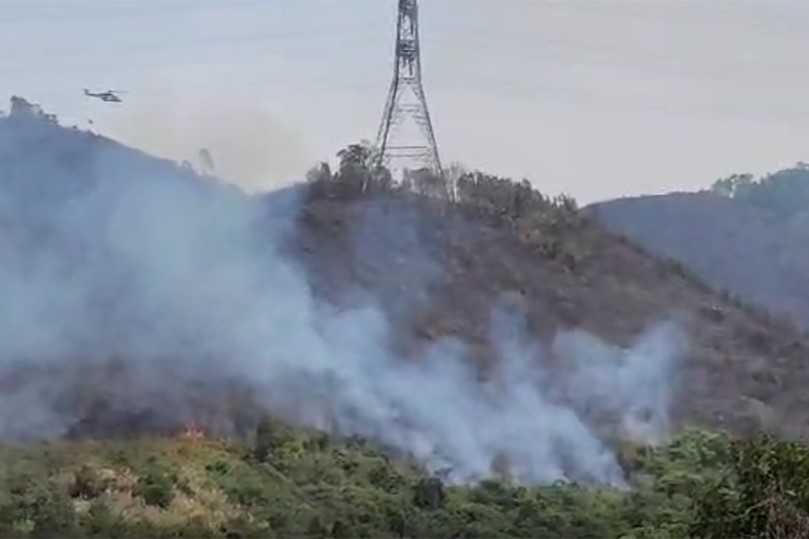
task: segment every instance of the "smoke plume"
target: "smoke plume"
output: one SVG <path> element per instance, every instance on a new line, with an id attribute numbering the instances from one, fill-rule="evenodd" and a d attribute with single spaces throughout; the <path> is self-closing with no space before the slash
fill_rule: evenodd
<path id="1" fill-rule="evenodd" d="M 215 162 L 217 176 L 249 192 L 257 192 L 287 185 L 318 157 L 307 147 L 300 134 L 285 124 L 282 118 L 262 104 L 253 93 L 234 89 L 203 94 L 188 92 L 184 81 L 179 89 L 172 84 L 155 86 L 158 96 L 149 101 L 131 103 L 119 118 L 112 117 L 103 127 L 117 138 L 151 153 L 180 161 L 187 160 L 207 173 Z M 207 157 L 201 155 L 201 149 L 205 149 Z"/>
<path id="2" fill-rule="evenodd" d="M 130 420 L 161 428 L 192 420 L 219 431 L 238 430 L 238 420 L 222 409 L 247 395 L 262 410 L 340 435 L 358 435 L 415 457 L 433 472 L 445 471 L 453 481 L 476 481 L 492 475 L 494 462 L 505 462 L 514 479 L 531 484 L 564 479 L 622 484 L 622 473 L 610 449 L 589 425 L 583 411 L 594 406 L 614 418 L 627 435 L 652 440 L 666 433 L 669 380 L 684 351 L 682 337 L 672 325 L 652 328 L 628 353 L 582 333 L 563 333 L 547 351 L 530 337 L 520 312 L 503 307 L 492 313 L 489 339 L 498 357 L 492 371 L 482 378 L 472 365 L 463 342 L 449 338 L 432 343 L 419 358 L 401 358 L 392 351 L 389 320 L 372 298 L 352 308 L 339 308 L 314 296 L 304 271 L 281 248 L 301 205 L 300 189 L 267 196 L 251 196 L 82 133 L 67 136 L 58 126 L 12 125 L 0 125 L 0 320 L 0 437 L 6 440 L 29 440 L 67 435 L 93 413 L 107 418 L 126 413 Z M 372 228 L 366 222 L 353 240 L 360 252 L 373 256 Z M 552 376 L 541 367 L 550 355 L 562 357 L 569 370 Z M 421 260 L 430 280 L 437 279 L 438 266 Z M 364 219 L 384 219 L 386 212 L 369 212 Z M 99 428 L 114 429 L 121 421 L 111 421 Z"/>

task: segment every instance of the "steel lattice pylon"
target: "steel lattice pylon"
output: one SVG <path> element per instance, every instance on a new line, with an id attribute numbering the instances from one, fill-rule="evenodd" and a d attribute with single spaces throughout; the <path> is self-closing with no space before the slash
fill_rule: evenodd
<path id="1" fill-rule="evenodd" d="M 443 173 L 422 82 L 421 69 L 418 12 L 418 0 L 399 0 L 398 5 L 397 32 L 395 54 L 394 75 L 380 126 L 378 131 L 376 144 L 379 151 L 379 163 L 393 170 L 398 163 L 402 170 L 427 168 L 443 177 Z M 402 131 L 409 119 L 418 128 L 412 140 L 406 140 Z"/>

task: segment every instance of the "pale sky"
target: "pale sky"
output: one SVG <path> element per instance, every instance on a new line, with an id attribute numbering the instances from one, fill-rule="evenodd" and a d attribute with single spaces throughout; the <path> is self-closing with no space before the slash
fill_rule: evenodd
<path id="1" fill-rule="evenodd" d="M 422 57 L 425 87 L 442 159 L 517 179 L 527 177 L 546 194 L 570 193 L 584 203 L 619 196 L 697 189 L 734 172 L 762 174 L 809 158 L 809 1 L 663 1 L 421 0 Z M 193 158 L 201 147 L 209 148 L 223 177 L 252 189 L 269 189 L 299 177 L 312 164 L 329 157 L 346 144 L 375 136 L 391 77 L 396 0 L 23 0 L 0 0 L 0 100 L 16 93 L 37 102 L 68 125 L 95 122 L 94 129 L 145 150 L 176 159 Z M 83 97 L 82 88 L 124 90 L 125 103 L 115 106 Z"/>

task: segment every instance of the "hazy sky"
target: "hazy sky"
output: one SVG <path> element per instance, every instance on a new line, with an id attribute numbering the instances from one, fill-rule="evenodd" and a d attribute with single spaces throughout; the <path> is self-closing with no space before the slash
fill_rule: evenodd
<path id="1" fill-rule="evenodd" d="M 567 191 L 584 202 L 616 196 L 699 188 L 733 172 L 766 173 L 809 157 L 809 1 L 658 1 L 420 0 L 425 87 L 443 160 L 517 178 L 527 177 L 549 195 Z M 85 126 L 90 118 L 98 131 L 164 156 L 193 159 L 200 148 L 209 147 L 221 173 L 249 188 L 268 188 L 291 179 L 348 143 L 375 135 L 391 76 L 396 0 L 150 0 L 24 1 L 0 0 L 0 96 L 23 95 L 60 115 L 64 123 Z M 81 96 L 82 88 L 126 90 L 124 105 L 109 105 Z"/>

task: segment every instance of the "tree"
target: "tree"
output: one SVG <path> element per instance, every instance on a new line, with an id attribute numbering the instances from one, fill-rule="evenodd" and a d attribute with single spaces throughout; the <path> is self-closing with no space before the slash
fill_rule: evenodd
<path id="1" fill-rule="evenodd" d="M 780 441 L 770 436 L 733 442 L 731 453 L 731 466 L 729 472 L 722 481 L 712 485 L 703 492 L 696 504 L 696 515 L 691 536 L 702 537 L 729 538 L 742 537 L 778 538 L 809 537 L 809 448 L 796 442 Z"/>
<path id="2" fill-rule="evenodd" d="M 274 443 L 273 439 L 274 435 L 274 426 L 272 421 L 269 417 L 265 416 L 259 420 L 256 430 L 255 440 L 253 450 L 253 457 L 259 461 L 264 461 L 268 459 L 272 451 Z"/>
<path id="3" fill-rule="evenodd" d="M 714 193 L 731 198 L 734 198 L 738 195 L 749 192 L 754 185 L 752 174 L 734 174 L 726 178 L 717 180 L 712 186 L 710 190 Z"/>
<path id="4" fill-rule="evenodd" d="M 358 168 L 367 170 L 371 170 L 374 165 L 374 160 L 377 154 L 367 141 L 363 141 L 357 144 L 352 144 L 338 152 L 337 155 L 340 161 L 340 173 Z"/>
<path id="5" fill-rule="evenodd" d="M 143 499 L 147 505 L 151 505 L 165 509 L 169 507 L 173 499 L 174 495 L 173 491 L 174 483 L 173 479 L 166 473 L 154 466 L 143 475 L 138 478 L 136 486 L 135 493 Z"/>
<path id="6" fill-rule="evenodd" d="M 433 477 L 428 478 L 421 478 L 415 487 L 414 500 L 414 504 L 418 507 L 430 509 L 440 509 L 446 504 L 446 494 L 443 483 L 440 479 Z"/>
<path id="7" fill-rule="evenodd" d="M 332 176 L 331 170 L 329 164 L 326 162 L 321 162 L 315 167 L 309 170 L 306 175 L 306 178 L 309 183 L 314 183 L 323 182 L 331 180 Z"/>
<path id="8" fill-rule="evenodd" d="M 445 177 L 436 174 L 428 168 L 422 168 L 406 172 L 412 185 L 419 194 L 428 197 L 443 200 L 450 200 L 452 199 L 450 186 Z"/>
<path id="9" fill-rule="evenodd" d="M 100 495 L 106 487 L 105 483 L 95 470 L 87 465 L 83 465 L 75 474 L 73 483 L 70 485 L 69 492 L 70 496 L 75 498 L 90 499 L 94 498 Z"/>
<path id="10" fill-rule="evenodd" d="M 386 175 L 384 169 L 378 164 L 378 152 L 367 140 L 357 144 L 352 144 L 338 152 L 339 168 L 337 179 L 342 185 L 347 186 L 350 192 L 361 192 L 373 188 L 377 188 L 384 184 L 389 184 L 390 174 Z"/>

